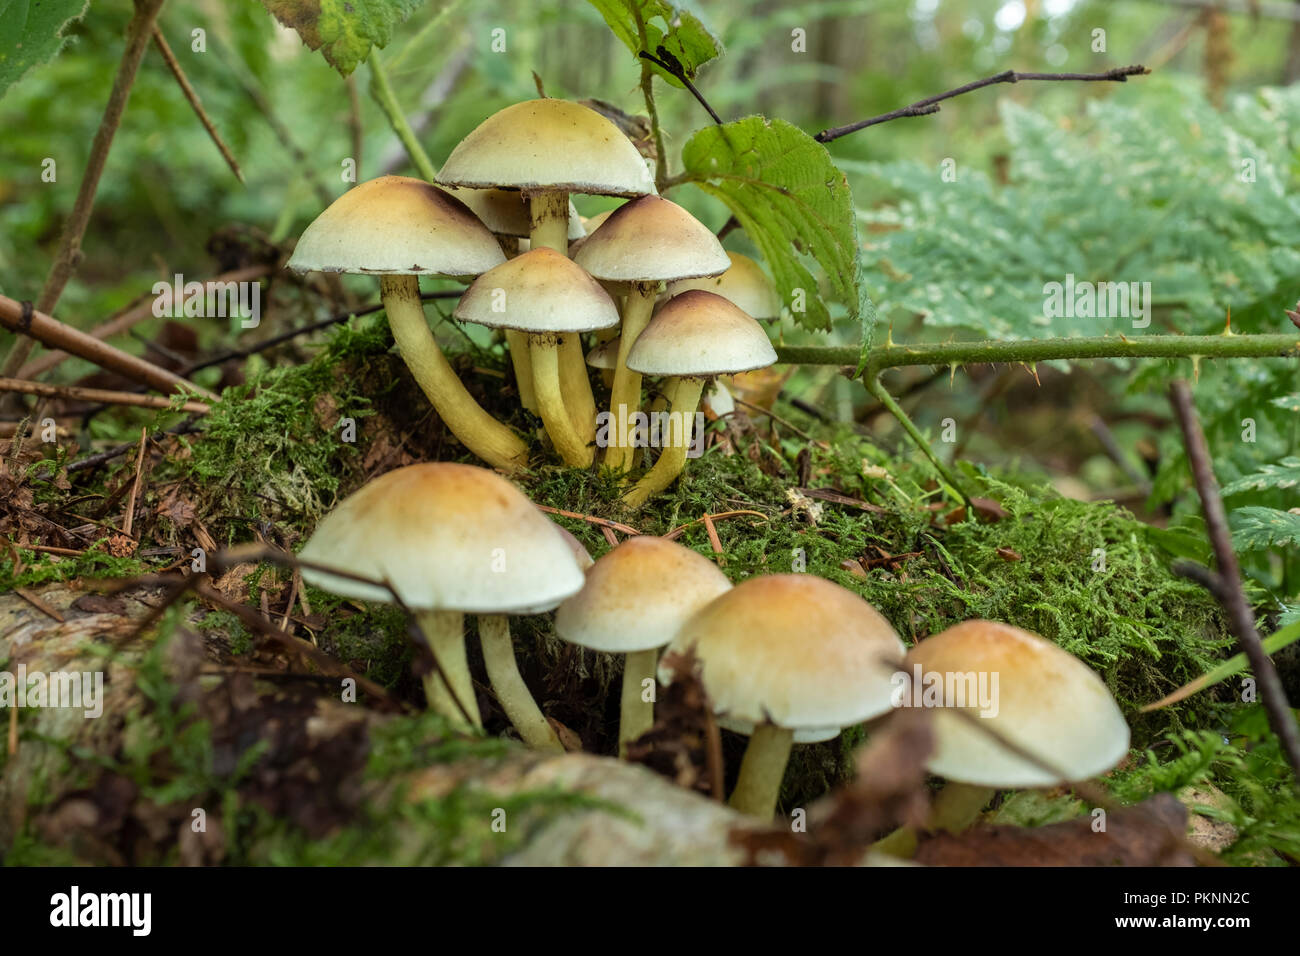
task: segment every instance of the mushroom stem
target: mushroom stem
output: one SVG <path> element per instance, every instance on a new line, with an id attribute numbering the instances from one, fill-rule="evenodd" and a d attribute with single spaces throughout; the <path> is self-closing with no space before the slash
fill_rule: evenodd
<path id="1" fill-rule="evenodd" d="M 785 770 L 793 743 L 793 730 L 765 722 L 754 729 L 742 760 L 739 778 L 729 802 L 737 811 L 766 820 L 773 816 Z"/>
<path id="2" fill-rule="evenodd" d="M 666 442 L 655 465 L 622 498 L 624 505 L 630 509 L 638 509 L 654 495 L 668 487 L 684 468 L 695 416 L 703 389 L 704 380 L 696 378 L 671 379 L 665 390 L 672 397 L 671 415 L 677 415 L 680 411 L 682 426 L 679 441 Z"/>
<path id="3" fill-rule="evenodd" d="M 416 617 L 421 630 L 428 642 L 441 671 L 441 676 L 436 669 L 426 674 L 423 681 L 429 708 L 447 718 L 455 729 L 470 732 L 481 729 L 482 724 L 467 661 L 463 627 L 463 614 L 458 611 L 425 610 L 417 612 Z"/>
<path id="4" fill-rule="evenodd" d="M 538 407 L 533 382 L 531 359 L 529 354 L 527 333 L 512 329 L 506 329 L 507 345 L 514 371 L 521 404 L 526 409 L 535 413 Z"/>
<path id="5" fill-rule="evenodd" d="M 513 432 L 482 409 L 465 388 L 448 362 L 428 326 L 420 298 L 418 280 L 415 275 L 384 275 L 380 277 L 381 299 L 387 313 L 390 327 L 405 364 L 448 428 L 473 454 L 494 467 L 513 473 L 521 472 L 527 465 L 527 447 Z"/>
<path id="6" fill-rule="evenodd" d="M 611 390 L 610 411 L 617 425 L 616 435 L 630 435 L 629 418 L 641 408 L 641 374 L 629 369 L 626 364 L 628 353 L 649 322 L 653 311 L 657 283 L 634 283 L 625 299 L 622 315 L 621 337 Z M 635 461 L 635 449 L 629 445 L 614 445 L 606 450 L 604 461 L 607 466 L 622 472 L 631 471 Z"/>
<path id="7" fill-rule="evenodd" d="M 481 615 L 478 619 L 478 630 L 487 672 L 491 685 L 505 713 L 526 744 L 533 749 L 563 753 L 564 749 L 555 732 L 540 710 L 519 672 L 509 628 L 508 618 L 503 615 Z"/>
<path id="8" fill-rule="evenodd" d="M 643 699 L 644 680 L 648 679 L 654 682 L 659 654 L 657 647 L 647 650 L 628 652 L 625 657 L 622 687 L 619 732 L 619 757 L 625 759 L 628 744 L 649 730 L 653 724 L 654 714 L 653 697 L 649 702 Z"/>
<path id="9" fill-rule="evenodd" d="M 955 834 L 963 831 L 975 821 L 984 807 L 990 802 L 996 793 L 995 788 L 948 781 L 933 802 L 928 828 L 933 831 L 944 830 Z"/>
<path id="10" fill-rule="evenodd" d="M 530 336 L 529 349 L 532 359 L 534 387 L 542 420 L 555 448 L 567 465 L 585 468 L 592 463 L 594 455 L 589 443 L 576 431 L 565 405 L 560 382 L 559 353 L 556 335 L 534 335 Z"/>
<path id="11" fill-rule="evenodd" d="M 565 335 L 559 346 L 559 369 L 561 390 L 574 430 L 588 442 L 594 438 L 596 426 L 596 408 L 585 363 L 580 335 Z M 530 197 L 530 248 L 549 247 L 567 256 L 568 248 L 569 201 L 567 192 L 543 192 Z"/>

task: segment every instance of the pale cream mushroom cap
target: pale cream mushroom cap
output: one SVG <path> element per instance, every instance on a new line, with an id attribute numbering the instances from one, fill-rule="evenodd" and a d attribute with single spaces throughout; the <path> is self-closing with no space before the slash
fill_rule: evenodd
<path id="1" fill-rule="evenodd" d="M 511 483 L 488 469 L 453 463 L 423 463 L 400 468 L 373 479 L 322 518 L 300 555 L 303 560 L 378 580 L 387 580 L 410 609 L 454 610 L 477 614 L 528 614 L 549 610 L 581 588 L 585 578 L 560 530 Z M 304 567 L 302 574 L 307 582 L 340 595 L 365 600 L 393 602 L 387 589 Z"/>
<path id="2" fill-rule="evenodd" d="M 919 663 L 923 674 L 952 675 L 955 689 L 958 675 L 986 675 L 986 688 L 992 692 L 992 675 L 997 674 L 996 716 L 980 717 L 979 701 L 966 701 L 965 711 L 1018 746 L 1044 760 L 1064 774 L 1061 778 L 1014 754 L 962 718 L 941 708 L 935 711 L 936 748 L 927 765 L 933 773 L 961 783 L 993 787 L 1041 787 L 1093 777 L 1117 765 L 1128 752 L 1130 731 L 1119 709 L 1100 677 L 1079 659 L 1042 637 L 1003 623 L 971 619 L 923 640 L 908 652 L 905 671 L 910 679 Z"/>
<path id="3" fill-rule="evenodd" d="M 685 618 L 732 587 L 730 581 L 710 560 L 675 542 L 652 536 L 633 536 L 606 553 L 587 570 L 584 589 L 561 604 L 556 613 L 556 633 L 566 641 L 599 651 L 622 653 L 648 650 L 668 644 Z"/>
<path id="4" fill-rule="evenodd" d="M 607 118 L 583 105 L 565 100 L 547 98 L 516 103 L 493 114 L 467 135 L 453 150 L 436 178 L 441 183 L 462 187 L 522 189 L 525 193 L 550 191 L 619 196 L 638 196 L 656 192 L 649 166 L 628 138 Z"/>
<path id="5" fill-rule="evenodd" d="M 554 249 L 539 247 L 515 257 L 478 277 L 463 293 L 453 313 L 457 319 L 492 327 L 513 329 L 536 334 L 591 331 L 616 326 L 619 321 L 617 306 L 600 284 L 571 260 Z"/>
<path id="6" fill-rule="evenodd" d="M 748 579 L 709 603 L 684 623 L 669 646 L 660 669 L 661 680 L 672 681 L 672 653 L 693 649 L 700 666 L 700 676 L 717 712 L 742 726 L 769 722 L 794 730 L 820 731 L 860 723 L 891 709 L 895 669 L 905 650 L 893 627 L 875 608 L 848 590 L 811 574 L 762 575 Z"/>
<path id="7" fill-rule="evenodd" d="M 385 176 L 356 185 L 333 202 L 304 230 L 286 267 L 295 272 L 316 272 L 469 276 L 485 272 L 506 260 L 496 239 L 466 205 L 433 185 L 411 177 Z"/>
<path id="8" fill-rule="evenodd" d="M 517 190 L 493 189 L 481 189 L 447 186 L 444 190 L 466 204 L 493 234 L 526 239 L 530 236 L 531 228 L 529 205 L 525 195 Z M 581 218 L 570 201 L 569 208 L 569 222 L 567 238 L 572 241 L 584 237 L 587 233 Z"/>
<path id="9" fill-rule="evenodd" d="M 611 370 L 615 369 L 617 364 L 617 356 L 621 337 L 617 336 L 607 341 L 597 345 L 588 352 L 586 358 L 586 364 L 592 368 Z"/>
<path id="10" fill-rule="evenodd" d="M 726 298 L 753 318 L 760 320 L 779 319 L 782 309 L 781 299 L 772 281 L 755 260 L 742 254 L 728 251 L 730 266 L 719 275 L 680 280 L 669 284 L 666 291 L 670 297 L 692 289 L 712 292 Z"/>
<path id="11" fill-rule="evenodd" d="M 762 326 L 726 299 L 713 293 L 693 290 L 672 298 L 659 309 L 628 352 L 627 366 L 635 371 L 652 375 L 700 377 L 746 371 L 775 364 L 777 356 Z"/>
<path id="12" fill-rule="evenodd" d="M 575 253 L 575 261 L 599 280 L 610 282 L 655 282 L 719 274 L 729 267 L 730 261 L 714 233 L 677 204 L 657 196 L 645 196 L 621 205 L 597 228 L 589 233 Z"/>

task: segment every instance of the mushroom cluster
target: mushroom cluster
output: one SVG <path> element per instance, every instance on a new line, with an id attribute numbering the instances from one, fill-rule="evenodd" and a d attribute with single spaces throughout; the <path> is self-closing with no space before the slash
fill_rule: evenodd
<path id="1" fill-rule="evenodd" d="M 399 353 L 449 431 L 479 460 L 507 474 L 521 474 L 532 460 L 527 439 L 477 404 L 444 356 L 424 317 L 418 278 L 421 274 L 470 281 L 453 313 L 456 319 L 502 330 L 522 407 L 537 415 L 554 453 L 569 467 L 589 467 L 596 459 L 628 480 L 623 503 L 634 509 L 671 483 L 683 469 L 702 393 L 721 376 L 770 366 L 777 358 L 759 321 L 779 316 L 781 303 L 774 287 L 753 259 L 725 251 L 713 233 L 681 207 L 657 195 L 647 163 L 629 139 L 607 117 L 579 103 L 545 98 L 510 105 L 486 119 L 453 149 L 438 173 L 437 184 L 391 175 L 357 185 L 329 206 L 303 233 L 287 267 L 298 272 L 370 273 L 379 276 L 381 296 Z M 628 199 L 616 209 L 584 221 L 569 198 L 577 194 Z M 667 408 L 644 408 L 642 384 L 644 375 L 662 376 Z M 646 443 L 658 446 L 659 459 L 637 483 L 631 481 Z M 608 409 L 599 414 L 588 363 L 600 370 L 597 387 L 608 392 Z M 663 416 L 664 428 L 646 428 L 647 416 Z"/>

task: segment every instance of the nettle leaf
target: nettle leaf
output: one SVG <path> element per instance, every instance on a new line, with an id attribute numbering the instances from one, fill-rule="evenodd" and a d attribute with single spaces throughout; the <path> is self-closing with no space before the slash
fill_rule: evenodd
<path id="1" fill-rule="evenodd" d="M 67 42 L 65 31 L 70 24 L 84 15 L 89 5 L 89 0 L 0 0 L 0 20 L 4 25 L 4 36 L 0 43 L 0 96 L 30 70 L 51 60 L 59 53 Z"/>
<path id="2" fill-rule="evenodd" d="M 372 46 L 385 47 L 392 39 L 394 28 L 404 22 L 420 4 L 420 0 L 262 0 L 263 4 L 282 24 L 295 30 L 310 49 L 321 51 L 328 63 L 345 77 L 369 56 Z"/>
<path id="3" fill-rule="evenodd" d="M 1264 464 L 1257 473 L 1233 481 L 1222 489 L 1224 496 L 1248 491 L 1262 491 L 1270 489 L 1288 489 L 1300 486 L 1300 458 L 1288 457 L 1275 464 Z"/>
<path id="4" fill-rule="evenodd" d="M 1283 511 L 1267 507 L 1249 506 L 1233 510 L 1232 517 L 1234 526 L 1233 547 L 1240 551 L 1256 551 L 1288 546 L 1300 545 L 1300 511 Z"/>
<path id="5" fill-rule="evenodd" d="M 856 224 L 851 194 L 844 173 L 835 166 L 824 146 L 800 129 L 784 121 L 754 116 L 725 124 L 703 128 L 693 135 L 681 151 L 685 178 L 725 203 L 749 237 L 756 243 L 770 268 L 781 296 L 797 323 L 813 330 L 829 330 L 832 316 L 803 257 L 812 257 L 824 272 L 831 297 L 847 307 L 852 319 L 860 319 L 872 309 L 859 277 Z"/>
<path id="6" fill-rule="evenodd" d="M 638 11 L 645 28 L 646 42 L 645 51 L 670 62 L 675 61 L 687 78 L 693 81 L 700 66 L 722 54 L 723 50 L 721 42 L 696 14 L 678 4 L 662 0 L 590 0 L 617 37 L 638 57 L 642 48 L 637 19 Z M 655 72 L 674 86 L 684 89 L 684 84 L 672 73 L 652 63 Z"/>

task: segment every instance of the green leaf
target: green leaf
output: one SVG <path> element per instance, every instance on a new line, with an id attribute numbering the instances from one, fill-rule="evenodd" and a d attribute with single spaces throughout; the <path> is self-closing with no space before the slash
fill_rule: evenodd
<path id="1" fill-rule="evenodd" d="M 60 52 L 67 41 L 64 32 L 71 22 L 81 18 L 88 8 L 89 0 L 0 0 L 0 22 L 4 25 L 3 38 L 0 42 L 0 97 L 30 70 L 51 60 Z"/>
<path id="2" fill-rule="evenodd" d="M 340 74 L 347 76 L 369 56 L 372 46 L 385 47 L 392 39 L 394 28 L 407 19 L 420 5 L 420 0 L 262 0 L 264 6 L 283 24 L 295 30 L 310 49 L 321 51 L 325 58 Z"/>
<path id="3" fill-rule="evenodd" d="M 1286 411 L 1296 413 L 1300 413 L 1300 392 L 1288 395 L 1279 397 L 1272 400 L 1271 404 Z"/>
<path id="4" fill-rule="evenodd" d="M 1232 482 L 1222 489 L 1224 496 L 1249 491 L 1262 491 L 1270 489 L 1283 489 L 1294 488 L 1300 485 L 1300 458 L 1288 457 L 1275 464 L 1266 464 L 1260 467 L 1260 471 Z"/>
<path id="5" fill-rule="evenodd" d="M 614 33 L 636 57 L 643 49 L 663 60 L 675 60 L 687 78 L 694 80 L 699 67 L 723 53 L 721 42 L 696 14 L 678 4 L 662 0 L 590 0 Z M 652 63 L 655 72 L 674 86 L 684 89 L 684 84 L 671 73 Z M 643 48 L 637 14 L 645 28 L 646 41 Z"/>
<path id="6" fill-rule="evenodd" d="M 1249 506 L 1233 510 L 1232 516 L 1235 527 L 1233 534 L 1233 547 L 1239 551 L 1256 551 L 1291 545 L 1300 545 L 1300 511 L 1283 511 L 1267 507 Z"/>
<path id="7" fill-rule="evenodd" d="M 832 298 L 846 305 L 853 320 L 861 319 L 871 308 L 859 281 L 856 226 L 851 194 L 843 172 L 835 166 L 824 146 L 800 129 L 784 121 L 752 116 L 727 124 L 702 128 L 685 144 L 682 154 L 685 178 L 725 203 L 768 262 L 783 301 L 799 324 L 811 329 L 826 330 L 831 327 L 831 315 L 803 258 L 808 255 L 822 267 Z"/>

